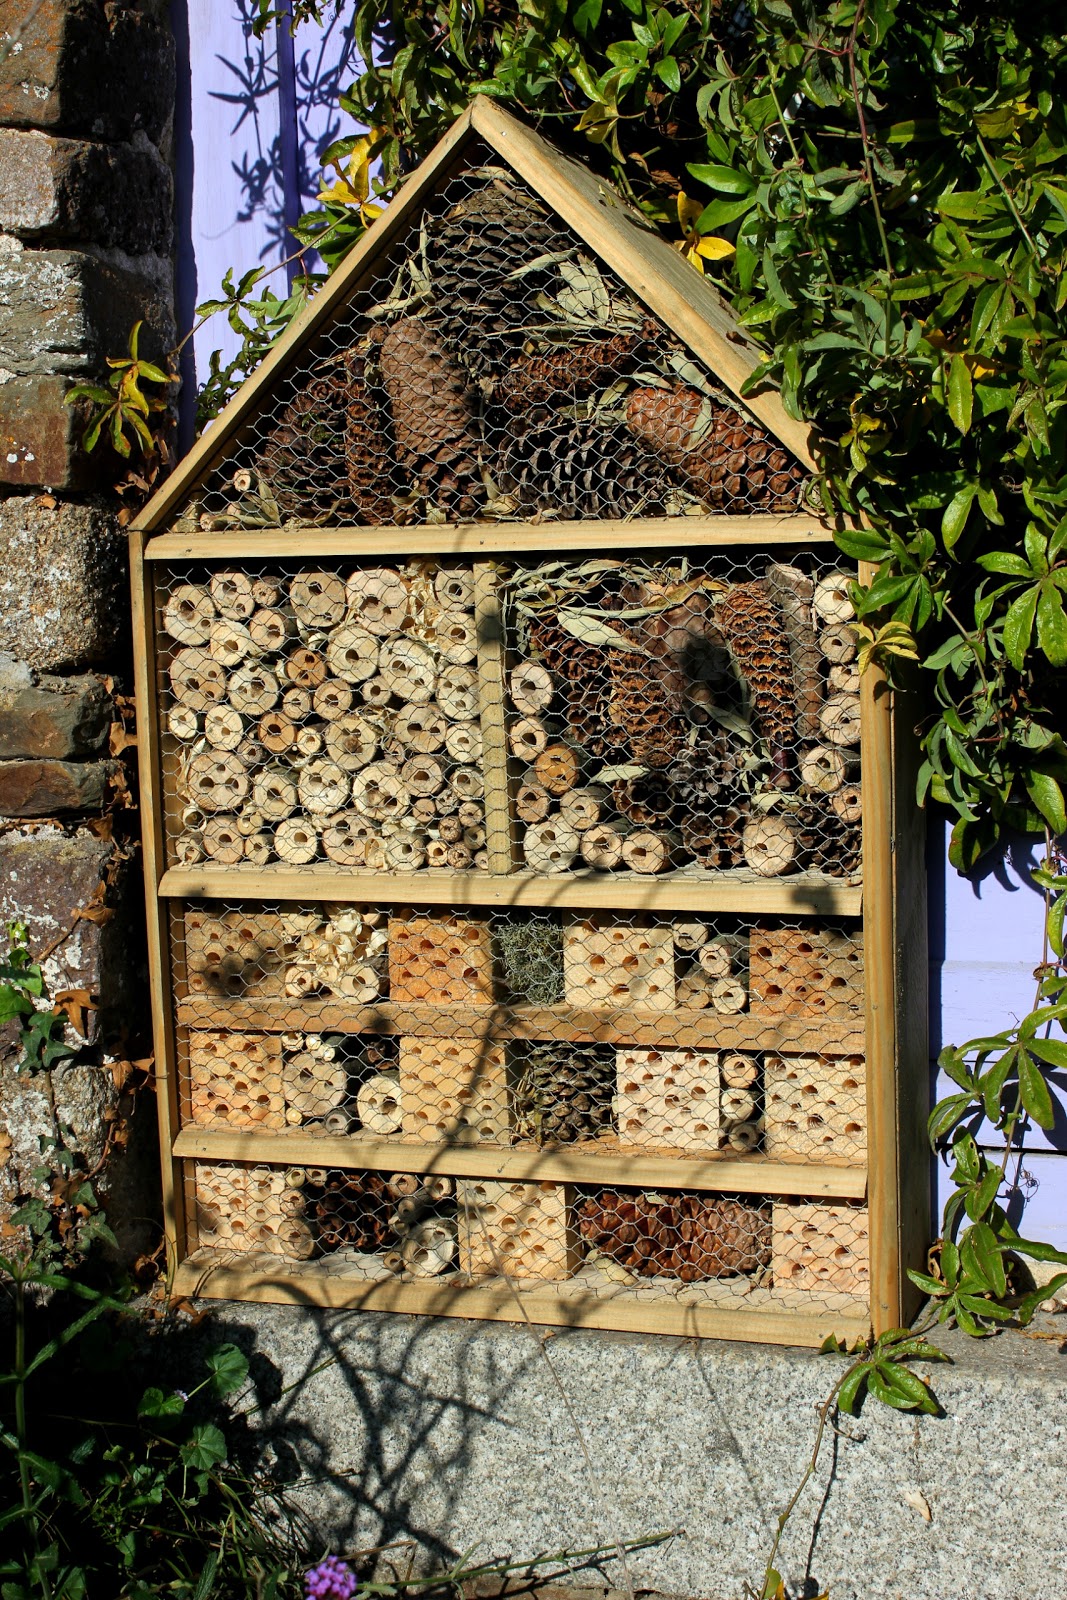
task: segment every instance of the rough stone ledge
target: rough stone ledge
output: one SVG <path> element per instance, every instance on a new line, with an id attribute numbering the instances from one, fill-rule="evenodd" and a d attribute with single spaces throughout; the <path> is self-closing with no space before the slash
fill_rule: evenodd
<path id="1" fill-rule="evenodd" d="M 166 254 L 172 237 L 172 172 L 152 145 L 108 145 L 7 128 L 0 130 L 0 230 L 26 239 L 54 241 L 83 240 L 106 246 L 117 246 L 134 254 L 150 251 Z"/>
<path id="2" fill-rule="evenodd" d="M 102 810 L 106 799 L 109 778 L 116 769 L 116 764 L 108 761 L 75 762 L 47 759 L 0 761 L 0 816 L 20 818 L 45 817 Z"/>
<path id="3" fill-rule="evenodd" d="M 717 1600 L 740 1600 L 743 1582 L 758 1583 L 779 1513 L 799 1481 L 813 1441 L 816 1410 L 840 1370 L 838 1359 L 787 1348 L 636 1335 L 538 1329 L 380 1314 L 202 1302 L 215 1308 L 213 1338 L 232 1337 L 249 1352 L 276 1455 L 315 1481 L 302 1495 L 326 1548 L 355 1550 L 397 1539 L 414 1540 L 424 1569 L 440 1566 L 476 1545 L 480 1560 L 574 1549 L 667 1529 L 684 1530 L 671 1543 L 628 1558 L 636 1588 Z M 799 1506 L 783 1551 L 784 1568 L 798 1586 L 806 1575 L 837 1600 L 935 1600 L 965 1592 L 969 1600 L 1043 1600 L 1067 1545 L 1067 1406 L 1059 1344 L 1015 1334 L 984 1343 L 948 1338 L 955 1364 L 927 1369 L 946 1413 L 941 1419 L 903 1415 L 868 1402 L 858 1420 L 844 1418 Z M 599 1580 L 619 1588 L 622 1576 L 618 1562 L 605 1562 Z M 594 1467 L 591 1482 L 574 1429 L 579 1423 Z M 546 1353 L 570 1401 L 565 1407 L 546 1364 Z M 1067 1317 L 1044 1324 L 1067 1340 Z M 930 1522 L 904 1496 L 924 1496 Z"/>
<path id="4" fill-rule="evenodd" d="M 26 663 L 34 672 L 58 672 L 105 662 L 122 637 L 128 612 L 126 573 L 126 538 L 109 513 L 101 504 L 48 503 L 44 496 L 14 495 L 0 501 L 0 650 Z"/>
<path id="5" fill-rule="evenodd" d="M 61 372 L 80 375 L 101 373 L 107 357 L 125 353 L 132 324 L 143 320 L 140 350 L 148 359 L 159 360 L 176 342 L 171 291 L 160 292 L 157 273 L 125 270 L 82 251 L 27 249 L 0 254 L 0 368 L 21 376 Z"/>
<path id="6" fill-rule="evenodd" d="M 109 732 L 113 704 L 101 679 L 90 676 L 63 678 L 43 676 L 36 686 L 5 682 L 0 661 L 0 759 L 36 757 L 64 760 L 96 754 L 104 750 Z"/>

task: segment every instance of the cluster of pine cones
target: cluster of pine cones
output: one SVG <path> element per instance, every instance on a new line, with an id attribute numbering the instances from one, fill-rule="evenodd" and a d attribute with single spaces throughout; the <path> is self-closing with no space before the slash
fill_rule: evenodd
<path id="1" fill-rule="evenodd" d="M 345 1248 L 363 1252 L 381 1251 L 396 1241 L 390 1221 L 394 1203 L 386 1181 L 376 1172 L 354 1173 L 331 1172 L 318 1184 L 308 1184 L 304 1192 L 306 1199 L 305 1219 L 312 1229 L 318 1248 L 326 1253 Z"/>
<path id="2" fill-rule="evenodd" d="M 450 519 L 469 519 L 500 494 L 519 512 L 545 511 L 562 518 L 605 518 L 662 513 L 667 495 L 683 487 L 713 510 L 776 510 L 796 504 L 801 471 L 785 449 L 734 407 L 712 400 L 665 374 L 662 386 L 634 385 L 608 424 L 591 415 L 591 403 L 618 379 L 653 366 L 668 373 L 666 335 L 634 309 L 624 328 L 576 321 L 572 337 L 553 323 L 552 300 L 564 283 L 557 263 L 580 260 L 575 237 L 530 194 L 504 176 L 482 173 L 455 180 L 427 222 L 428 299 L 318 359 L 269 429 L 257 460 L 260 477 L 286 515 L 316 521 L 331 519 L 376 524 L 403 521 L 419 502 Z"/>
<path id="3" fill-rule="evenodd" d="M 612 1103 L 616 1085 L 615 1050 L 577 1049 L 571 1043 L 547 1041 L 527 1044 L 515 1090 L 516 1134 L 542 1145 L 567 1143 L 596 1138 L 599 1134 L 613 1131 Z"/>
<path id="4" fill-rule="evenodd" d="M 587 1195 L 576 1207 L 580 1235 L 597 1252 L 635 1275 L 676 1278 L 688 1282 L 752 1274 L 771 1264 L 771 1205 L 693 1194 L 664 1195 L 650 1192 L 603 1189 Z"/>

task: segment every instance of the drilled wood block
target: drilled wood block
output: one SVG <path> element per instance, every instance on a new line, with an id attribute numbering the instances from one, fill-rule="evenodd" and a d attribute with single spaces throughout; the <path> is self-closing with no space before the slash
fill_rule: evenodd
<path id="1" fill-rule="evenodd" d="M 570 1186 L 550 1183 L 517 1183 L 469 1181 L 457 1184 L 459 1224 L 460 1268 L 472 1276 L 497 1276 L 504 1272 L 517 1278 L 560 1279 L 570 1277 L 579 1267 L 581 1252 L 575 1217 L 574 1196 Z"/>
<path id="2" fill-rule="evenodd" d="M 399 1049 L 400 1088 L 403 1135 L 431 1142 L 470 1143 L 507 1143 L 510 1124 L 504 1049 L 485 1040 L 467 1042 L 431 1038 L 401 1037 Z"/>
<path id="3" fill-rule="evenodd" d="M 195 1031 L 189 1035 L 189 1062 L 191 1121 L 200 1126 L 281 1129 L 284 1125 L 280 1038 L 265 1034 Z"/>
<path id="4" fill-rule="evenodd" d="M 563 947 L 566 1003 L 602 1007 L 638 1007 L 657 1010 L 672 1010 L 675 1000 L 673 936 L 670 926 L 641 926 L 607 917 L 574 920 L 565 925 Z"/>
<path id="5" fill-rule="evenodd" d="M 775 1203 L 772 1218 L 772 1276 L 775 1289 L 809 1290 L 813 1295 L 823 1292 L 865 1295 L 869 1288 L 868 1210 L 865 1206 Z"/>
<path id="6" fill-rule="evenodd" d="M 767 1055 L 764 1060 L 765 1118 L 764 1147 L 767 1154 L 780 1159 L 798 1158 L 845 1164 L 864 1164 L 867 1152 L 866 1076 L 864 1059 L 858 1055 L 841 1058 L 813 1054 Z"/>
<path id="7" fill-rule="evenodd" d="M 305 931 L 321 920 L 312 915 L 229 912 L 218 915 L 199 910 L 187 910 L 184 917 L 186 970 L 188 993 L 222 999 L 249 996 L 266 998 L 283 997 L 285 968 Z"/>
<path id="8" fill-rule="evenodd" d="M 616 1051 L 616 1114 L 620 1141 L 625 1145 L 654 1147 L 673 1146 L 688 1149 L 718 1147 L 720 1116 L 720 1078 L 717 1054 L 690 1050 L 620 1050 Z"/>
<path id="9" fill-rule="evenodd" d="M 753 1013 L 860 1020 L 864 1014 L 863 940 L 829 929 L 753 928 L 750 943 L 750 1009 Z"/>
<path id="10" fill-rule="evenodd" d="M 444 913 L 437 917 L 397 915 L 389 918 L 389 971 L 391 999 L 398 1003 L 413 1002 L 462 1005 L 490 1005 L 493 1000 L 493 968 L 490 932 L 486 923 Z"/>
<path id="11" fill-rule="evenodd" d="M 310 1231 L 299 1215 L 300 1203 L 297 1192 L 289 1187 L 284 1169 L 250 1168 L 232 1164 L 197 1163 L 194 1182 L 196 1225 L 200 1245 L 238 1252 L 266 1252 L 298 1258 L 309 1256 L 313 1249 Z"/>

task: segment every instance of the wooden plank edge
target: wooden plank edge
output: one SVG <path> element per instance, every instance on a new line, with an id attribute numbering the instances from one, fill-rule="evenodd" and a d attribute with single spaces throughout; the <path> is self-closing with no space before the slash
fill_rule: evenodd
<path id="1" fill-rule="evenodd" d="M 244 1268 L 222 1260 L 216 1265 L 201 1261 L 183 1263 L 176 1275 L 172 1293 L 186 1297 L 468 1318 L 475 1320 L 516 1323 L 526 1318 L 540 1325 L 724 1339 L 818 1348 L 832 1333 L 848 1342 L 868 1336 L 871 1321 L 866 1314 L 822 1313 L 785 1309 L 735 1309 L 675 1305 L 667 1297 L 660 1303 L 590 1295 L 581 1300 L 544 1290 L 521 1290 L 521 1311 L 511 1290 L 400 1282 L 370 1283 L 362 1279 L 301 1272 L 270 1277 L 261 1270 Z"/>
<path id="2" fill-rule="evenodd" d="M 186 1127 L 174 1137 L 173 1154 L 177 1159 L 254 1162 L 282 1165 L 315 1165 L 345 1169 L 445 1174 L 460 1177 L 581 1183 L 623 1182 L 640 1187 L 709 1190 L 720 1192 L 864 1199 L 867 1191 L 866 1168 L 802 1162 L 787 1163 L 760 1156 L 657 1157 L 617 1150 L 603 1154 L 578 1154 L 565 1148 L 542 1150 L 452 1146 L 397 1140 L 304 1134 L 299 1132 L 219 1131 Z"/>
<path id="3" fill-rule="evenodd" d="M 860 916 L 862 909 L 862 888 L 804 874 L 774 879 L 720 873 L 699 877 L 631 878 L 613 874 L 501 875 L 433 871 L 405 874 L 324 867 L 284 868 L 198 867 L 168 869 L 159 884 L 159 894 L 166 898 L 291 901 L 465 906 L 493 908 L 522 906 L 643 912 L 664 911 L 731 912 L 793 916 Z"/>

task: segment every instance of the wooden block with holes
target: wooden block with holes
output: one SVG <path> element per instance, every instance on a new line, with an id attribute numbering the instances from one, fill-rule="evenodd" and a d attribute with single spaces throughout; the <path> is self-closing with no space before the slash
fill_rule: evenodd
<path id="1" fill-rule="evenodd" d="M 772 1276 L 775 1289 L 804 1291 L 816 1296 L 821 1292 L 866 1295 L 869 1290 L 869 1231 L 867 1207 L 843 1204 L 783 1203 L 775 1202 L 772 1209 Z"/>
<path id="2" fill-rule="evenodd" d="M 390 996 L 393 1002 L 452 1005 L 492 1005 L 494 995 L 492 949 L 488 923 L 444 913 L 438 916 L 394 915 L 389 919 L 389 964 Z"/>
<path id="3" fill-rule="evenodd" d="M 474 1277 L 496 1276 L 505 1273 L 516 1278 L 560 1280 L 570 1277 L 580 1265 L 581 1251 L 575 1217 L 574 1194 L 571 1186 L 544 1182 L 461 1181 L 458 1186 L 460 1270 Z"/>
<path id="4" fill-rule="evenodd" d="M 764 1147 L 768 1156 L 784 1160 L 799 1159 L 863 1165 L 867 1154 L 866 1072 L 863 1057 L 828 1057 L 816 1054 L 767 1054 L 764 1059 L 765 1124 Z"/>
<path id="5" fill-rule="evenodd" d="M 563 951 L 566 1001 L 569 1005 L 670 1010 L 675 1004 L 673 933 L 670 926 L 643 926 L 630 920 L 604 916 L 570 921 L 564 926 Z"/>
<path id="6" fill-rule="evenodd" d="M 285 966 L 305 930 L 319 919 L 309 916 L 230 911 L 219 915 L 199 910 L 187 910 L 184 917 L 186 981 L 189 994 L 219 1000 L 246 997 L 283 998 Z"/>
<path id="7" fill-rule="evenodd" d="M 720 1111 L 719 1107 L 720 1081 L 717 1055 L 693 1050 L 620 1050 L 616 1052 L 616 1115 L 620 1142 L 625 1145 L 651 1148 L 716 1149 L 719 1142 Z"/>
<path id="8" fill-rule="evenodd" d="M 194 1186 L 196 1227 L 200 1246 L 240 1252 L 264 1252 L 300 1259 L 308 1257 L 313 1249 L 310 1231 L 298 1212 L 303 1208 L 300 1193 L 287 1185 L 284 1169 L 245 1166 L 223 1163 L 197 1163 Z"/>
<path id="9" fill-rule="evenodd" d="M 226 1031 L 192 1031 L 189 1037 L 189 1061 L 191 1122 L 208 1127 L 281 1129 L 285 1124 L 281 1069 L 282 1057 L 280 1037 L 264 1034 L 233 1033 Z"/>
<path id="10" fill-rule="evenodd" d="M 403 1135 L 425 1141 L 459 1144 L 508 1143 L 510 1123 L 504 1047 L 482 1041 L 464 1041 L 402 1036 L 399 1047 L 399 1067 Z"/>
<path id="11" fill-rule="evenodd" d="M 862 939 L 830 929 L 753 928 L 750 941 L 750 1012 L 757 1014 L 821 1017 L 834 1020 L 861 1019 L 864 1014 L 864 983 Z"/>

